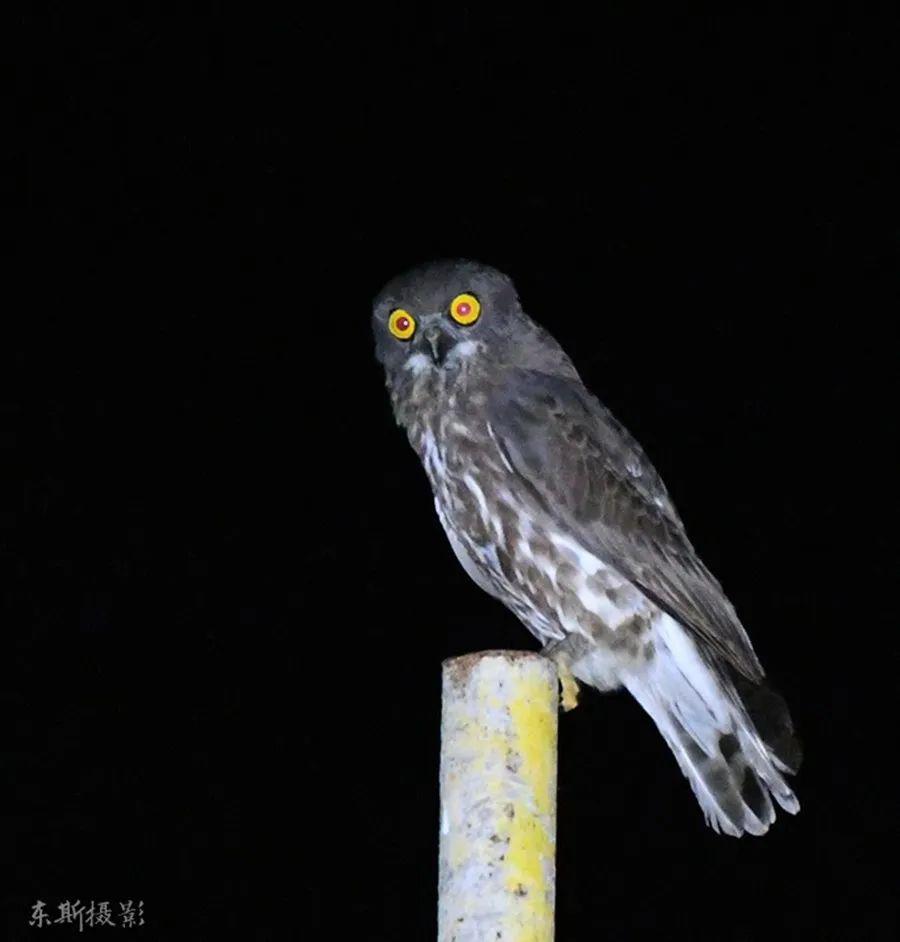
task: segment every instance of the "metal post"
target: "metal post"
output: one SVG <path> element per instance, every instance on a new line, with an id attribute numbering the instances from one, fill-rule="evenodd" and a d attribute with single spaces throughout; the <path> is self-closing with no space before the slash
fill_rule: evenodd
<path id="1" fill-rule="evenodd" d="M 438 942 L 552 942 L 555 888 L 557 708 L 557 669 L 553 662 L 532 652 L 488 651 L 451 659 L 444 663 L 440 784 L 441 803 Z"/>

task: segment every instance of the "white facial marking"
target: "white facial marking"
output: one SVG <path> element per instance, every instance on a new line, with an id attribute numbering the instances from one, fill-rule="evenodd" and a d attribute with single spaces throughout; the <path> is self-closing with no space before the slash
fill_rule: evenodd
<path id="1" fill-rule="evenodd" d="M 418 352 L 411 355 L 404 364 L 403 368 L 410 371 L 417 376 L 432 366 L 432 360 L 425 354 Z"/>
<path id="2" fill-rule="evenodd" d="M 472 340 L 465 340 L 456 344 L 450 352 L 447 358 L 447 363 L 450 364 L 457 360 L 469 358 L 477 352 L 482 345 Z"/>

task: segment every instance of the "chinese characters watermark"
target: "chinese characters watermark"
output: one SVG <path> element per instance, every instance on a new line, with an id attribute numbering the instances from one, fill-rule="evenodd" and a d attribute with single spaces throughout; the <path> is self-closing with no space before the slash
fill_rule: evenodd
<path id="1" fill-rule="evenodd" d="M 56 904 L 60 915 L 53 919 L 47 911 L 47 903 L 38 899 L 32 907 L 32 913 L 28 925 L 35 928 L 44 928 L 62 924 L 76 926 L 81 933 L 85 927 L 90 928 L 103 926 L 133 928 L 145 925 L 142 899 L 138 901 L 129 900 L 118 903 L 118 913 L 114 912 L 109 901 L 96 902 L 91 900 L 89 904 L 82 904 L 81 900 L 71 901 L 67 900 Z"/>

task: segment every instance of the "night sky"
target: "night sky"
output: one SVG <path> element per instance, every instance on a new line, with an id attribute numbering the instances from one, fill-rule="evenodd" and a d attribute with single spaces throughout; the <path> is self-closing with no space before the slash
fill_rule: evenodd
<path id="1" fill-rule="evenodd" d="M 0 420 L 4 657 L 2 936 L 13 941 L 78 934 L 61 926 L 28 928 L 34 902 L 144 901 L 144 927 L 88 930 L 112 938 L 430 940 L 436 925 L 440 668 L 443 658 L 487 648 L 537 648 L 527 631 L 461 571 L 434 516 L 427 479 L 392 416 L 371 343 L 370 299 L 395 273 L 436 256 L 476 257 L 511 274 L 527 311 L 558 337 L 591 388 L 640 441 L 665 480 L 695 545 L 737 607 L 772 681 L 789 701 L 807 756 L 796 783 L 801 815 L 780 817 L 764 839 L 713 835 L 655 726 L 628 695 L 587 692 L 560 724 L 557 940 L 565 942 L 642 937 L 884 939 L 896 932 L 895 884 L 881 855 L 897 832 L 892 717 L 896 716 L 896 466 L 886 453 L 897 420 L 882 409 L 897 373 L 890 350 L 900 238 L 897 208 L 896 19 L 758 12 L 696 13 L 618 3 L 599 5 L 591 22 L 561 8 L 488 14 L 474 6 L 254 11 L 195 4 L 168 18 L 131 9 L 109 16 L 60 4 L 32 4 L 7 35 L 17 108 L 7 116 L 15 207 L 13 281 L 7 285 Z"/>

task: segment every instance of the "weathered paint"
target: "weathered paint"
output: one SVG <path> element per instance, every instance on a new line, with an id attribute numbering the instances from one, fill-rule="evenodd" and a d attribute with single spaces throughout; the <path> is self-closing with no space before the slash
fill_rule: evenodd
<path id="1" fill-rule="evenodd" d="M 479 942 L 488 939 L 504 942 L 552 942 L 555 886 L 556 758 L 557 748 L 557 667 L 548 659 L 532 653 L 491 651 L 449 660 L 444 664 L 441 763 L 441 816 L 438 942 Z"/>

